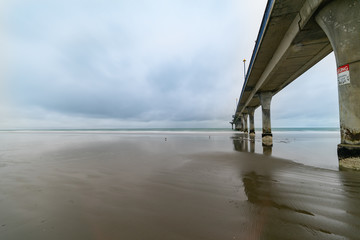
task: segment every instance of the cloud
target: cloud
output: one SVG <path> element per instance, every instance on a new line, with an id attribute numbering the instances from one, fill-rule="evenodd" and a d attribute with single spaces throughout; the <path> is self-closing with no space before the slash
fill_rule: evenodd
<path id="1" fill-rule="evenodd" d="M 206 0 L 185 1 L 177 0 L 172 1 L 158 0 L 151 1 L 69 0 L 7 0 L 3 10 L 4 18 L 2 39 L 7 47 L 6 62 L 7 74 L 3 81 L 3 87 L 6 91 L 2 104 L 2 109 L 14 109 L 7 113 L 7 119 L 11 119 L 20 126 L 87 126 L 112 126 L 149 126 L 167 126 L 171 127 L 184 126 L 203 126 L 214 123 L 213 127 L 227 127 L 235 108 L 235 98 L 239 97 L 243 81 L 242 58 L 250 59 L 266 3 L 266 1 Z M 292 102 L 297 102 L 288 97 L 293 93 L 289 85 L 288 95 L 284 91 L 284 97 L 289 105 L 274 102 L 274 115 L 286 119 L 297 116 L 298 112 L 289 110 Z M 4 122 L 0 122 L 0 128 L 12 125 Z M 279 107 L 288 111 L 278 111 Z M 323 114 L 332 114 L 331 110 Z"/>

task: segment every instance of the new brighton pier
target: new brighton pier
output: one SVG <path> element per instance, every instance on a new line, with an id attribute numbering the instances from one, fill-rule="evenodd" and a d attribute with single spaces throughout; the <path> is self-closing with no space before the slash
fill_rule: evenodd
<path id="1" fill-rule="evenodd" d="M 261 106 L 262 114 L 262 139 L 263 145 L 271 146 L 273 141 L 271 127 L 271 103 L 272 97 L 334 50 L 337 68 L 341 141 L 338 146 L 339 165 L 346 168 L 360 169 L 360 0 L 268 0 L 266 8 L 249 65 L 237 107 L 231 123 L 233 128 L 254 136 L 255 132 L 254 119 L 254 112 L 256 108 Z"/>

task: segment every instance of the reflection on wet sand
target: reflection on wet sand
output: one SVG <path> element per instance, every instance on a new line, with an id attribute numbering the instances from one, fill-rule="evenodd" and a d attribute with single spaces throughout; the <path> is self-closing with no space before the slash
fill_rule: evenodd
<path id="1" fill-rule="evenodd" d="M 248 239 L 360 239 L 360 211 L 359 207 L 360 201 L 360 172 L 334 171 L 309 167 L 286 161 L 282 163 L 274 158 L 267 158 L 266 155 L 271 155 L 271 148 L 263 148 L 263 156 L 255 158 L 250 153 L 247 160 L 243 159 L 239 162 L 239 176 L 242 180 L 245 194 L 253 212 L 249 216 L 250 227 L 247 231 Z M 235 150 L 241 152 L 250 152 L 244 147 L 247 141 L 250 145 L 255 142 L 240 133 L 232 137 Z"/>
<path id="2" fill-rule="evenodd" d="M 244 190 L 248 198 L 248 201 L 256 207 L 257 214 L 253 214 L 253 220 L 259 224 L 257 233 L 261 235 L 255 239 L 359 239 L 359 227 L 360 211 L 358 210 L 359 200 L 359 176 L 341 172 L 323 172 L 320 170 L 311 170 L 300 167 L 295 167 L 279 173 L 274 173 L 273 177 L 267 174 L 263 175 L 253 171 L 243 174 Z M 349 183 L 350 179 L 351 185 L 349 189 L 340 183 Z M 336 179 L 339 176 L 344 179 Z"/>
<path id="3" fill-rule="evenodd" d="M 249 151 L 248 146 L 250 143 L 250 152 L 254 152 L 255 150 L 255 139 L 252 140 L 250 139 L 248 134 L 242 133 L 237 133 L 239 134 L 235 134 L 231 137 L 233 141 L 234 147 L 235 150 L 241 152 L 247 152 Z"/>
<path id="4" fill-rule="evenodd" d="M 233 141 L 234 147 L 235 150 L 241 152 L 248 152 L 255 153 L 255 140 L 256 142 L 255 136 L 252 136 L 245 133 L 236 133 L 231 137 Z M 270 146 L 262 144 L 263 152 L 263 154 L 267 156 L 271 156 L 272 154 L 272 145 Z M 250 150 L 249 147 L 248 147 L 250 144 Z"/>
<path id="5" fill-rule="evenodd" d="M 250 135 L 250 142 L 249 140 L 250 144 L 250 151 L 251 153 L 255 153 L 255 135 Z"/>
<path id="6" fill-rule="evenodd" d="M 277 203 L 272 195 L 271 184 L 268 184 L 268 186 L 261 186 L 265 183 L 270 183 L 273 181 L 266 176 L 257 175 L 256 172 L 253 171 L 246 174 L 243 178 L 244 190 L 249 201 L 254 204 L 265 207 L 271 207 L 275 208 L 279 210 L 283 209 L 314 216 L 315 215 L 304 210 L 294 208 L 284 204 Z"/>
<path id="7" fill-rule="evenodd" d="M 271 156 L 272 154 L 272 146 L 269 146 L 263 145 L 263 154 L 267 156 Z"/>

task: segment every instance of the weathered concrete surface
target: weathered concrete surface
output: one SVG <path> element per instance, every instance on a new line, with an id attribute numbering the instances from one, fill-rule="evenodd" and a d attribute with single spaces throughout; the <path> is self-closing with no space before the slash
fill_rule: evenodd
<path id="1" fill-rule="evenodd" d="M 360 169 L 360 0 L 334 0 L 323 7 L 316 16 L 316 20 L 328 37 L 335 54 L 338 70 L 348 70 L 349 77 L 349 81 L 344 82 L 339 80 L 338 86 L 339 100 L 341 139 L 341 143 L 338 147 L 338 152 L 340 164 L 347 167 Z"/>
<path id="2" fill-rule="evenodd" d="M 272 146 L 272 142 L 271 123 L 271 119 L 270 108 L 272 96 L 273 96 L 271 92 L 261 92 L 263 93 L 259 93 L 260 103 L 261 101 L 262 115 L 262 141 L 263 145 L 270 146 Z"/>
<path id="3" fill-rule="evenodd" d="M 249 130 L 250 136 L 251 137 L 255 137 L 255 131 L 254 116 L 255 108 L 253 107 L 248 107 L 247 110 L 249 116 L 250 128 L 250 132 Z"/>
<path id="4" fill-rule="evenodd" d="M 243 119 L 243 129 L 244 133 L 248 133 L 248 121 L 247 123 L 248 118 L 248 114 L 246 113 L 244 113 L 243 116 L 242 121 Z"/>
<path id="5" fill-rule="evenodd" d="M 338 147 L 338 151 L 339 163 L 340 167 L 353 169 L 360 170 L 360 157 L 359 159 L 360 153 L 360 145 L 346 144 L 339 144 Z"/>

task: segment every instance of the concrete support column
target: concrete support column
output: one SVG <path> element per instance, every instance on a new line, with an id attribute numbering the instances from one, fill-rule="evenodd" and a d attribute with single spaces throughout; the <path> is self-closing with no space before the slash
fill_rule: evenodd
<path id="1" fill-rule="evenodd" d="M 238 130 L 243 131 L 244 127 L 243 117 L 241 116 L 240 115 L 239 120 L 241 126 L 242 127 Z"/>
<path id="2" fill-rule="evenodd" d="M 248 117 L 248 114 L 244 113 L 243 116 L 243 129 L 244 133 L 248 133 L 248 125 L 247 121 Z"/>
<path id="3" fill-rule="evenodd" d="M 327 35 L 334 51 L 336 59 L 338 71 L 339 114 L 340 118 L 341 144 L 338 145 L 338 154 L 340 167 L 360 169 L 360 4 L 359 0 L 332 0 L 321 9 L 316 17 L 317 22 Z"/>
<path id="4" fill-rule="evenodd" d="M 241 127 L 241 121 L 237 121 L 236 123 L 235 121 L 235 129 L 236 131 L 240 131 Z"/>
<path id="5" fill-rule="evenodd" d="M 272 146 L 272 139 L 271 126 L 270 107 L 272 97 L 272 93 L 270 92 L 263 92 L 259 94 L 262 110 L 262 130 L 263 128 L 262 137 L 262 141 L 263 145 L 268 146 Z"/>
<path id="6" fill-rule="evenodd" d="M 235 130 L 240 131 L 242 131 L 243 127 L 242 116 L 239 116 L 236 121 L 235 124 Z"/>
<path id="7" fill-rule="evenodd" d="M 255 108 L 253 107 L 247 107 L 247 110 L 249 115 L 250 129 L 249 134 L 250 132 L 250 136 L 255 136 L 255 132 L 254 117 Z"/>

